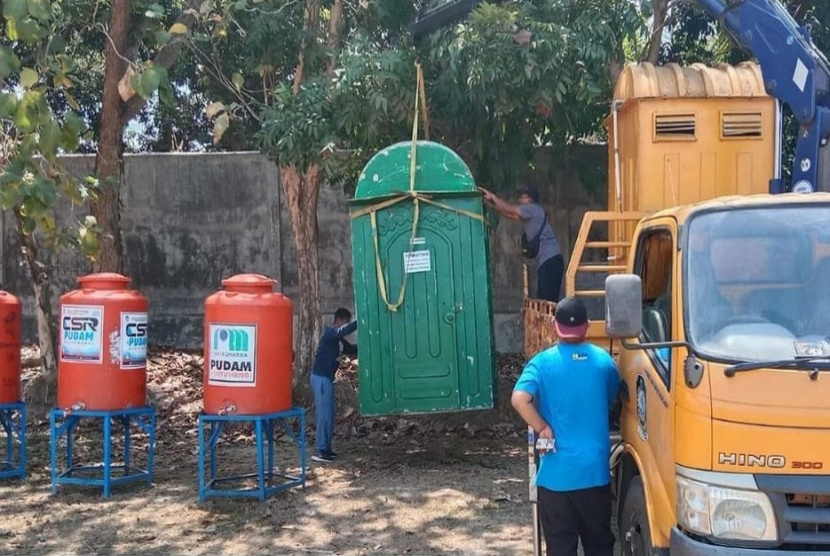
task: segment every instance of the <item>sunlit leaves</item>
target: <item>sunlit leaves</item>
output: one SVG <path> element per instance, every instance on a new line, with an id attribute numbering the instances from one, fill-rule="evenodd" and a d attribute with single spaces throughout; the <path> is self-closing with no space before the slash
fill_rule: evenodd
<path id="1" fill-rule="evenodd" d="M 177 22 L 170 27 L 169 32 L 172 35 L 181 35 L 186 34 L 188 30 L 186 26 L 182 23 Z"/>
<path id="2" fill-rule="evenodd" d="M 152 19 L 163 19 L 165 11 L 163 5 L 156 3 L 150 5 L 145 13 L 145 17 Z"/>
<path id="3" fill-rule="evenodd" d="M 8 77 L 14 72 L 20 69 L 20 61 L 17 55 L 8 47 L 0 45 L 0 80 L 6 79 Z"/>
<path id="4" fill-rule="evenodd" d="M 23 88 L 28 89 L 35 85 L 37 82 L 39 77 L 36 71 L 30 68 L 23 68 L 20 74 L 20 84 Z"/>
<path id="5" fill-rule="evenodd" d="M 18 21 L 24 19 L 28 14 L 27 0 L 5 0 L 3 7 L 3 16 L 4 18 Z"/>
<path id="6" fill-rule="evenodd" d="M 50 0 L 27 0 L 28 13 L 34 18 L 40 21 L 45 22 L 49 21 L 52 17 L 52 13 L 50 4 Z"/>
<path id="7" fill-rule="evenodd" d="M 52 11 L 53 7 L 48 0 L 3 0 L 3 15 L 6 26 L 6 34 L 11 41 L 21 41 L 28 45 L 32 45 L 48 35 L 48 28 L 44 26 L 52 19 Z"/>
<path id="8" fill-rule="evenodd" d="M 95 257 L 99 250 L 99 238 L 102 231 L 97 224 L 96 219 L 90 215 L 85 217 L 78 229 L 78 243 L 82 251 L 91 258 Z"/>
<path id="9" fill-rule="evenodd" d="M 67 173 L 59 162 L 58 155 L 77 149 L 81 135 L 87 131 L 86 122 L 76 113 L 70 110 L 55 114 L 47 99 L 50 95 L 63 94 L 71 105 L 74 101 L 67 91 L 74 86 L 73 73 L 77 67 L 75 61 L 65 54 L 66 43 L 59 33 L 66 23 L 55 20 L 61 5 L 47 0 L 5 0 L 3 4 L 6 37 L 10 42 L 0 46 L 0 78 L 4 85 L 0 97 L 0 209 L 14 211 L 24 234 L 40 233 L 47 245 L 59 244 L 67 233 L 56 223 L 55 208 L 62 197 L 74 202 L 95 197 L 96 193 Z M 89 233 L 94 234 L 96 229 L 88 227 Z M 77 235 L 74 244 L 81 245 Z"/>

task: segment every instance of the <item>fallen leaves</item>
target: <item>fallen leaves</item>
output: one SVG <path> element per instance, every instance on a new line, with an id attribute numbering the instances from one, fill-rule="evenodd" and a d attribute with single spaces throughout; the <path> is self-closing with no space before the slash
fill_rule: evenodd
<path id="1" fill-rule="evenodd" d="M 493 438 L 516 437 L 524 428 L 509 403 L 509 395 L 523 367 L 524 357 L 517 355 L 499 355 L 497 359 L 499 404 L 495 410 L 424 415 L 393 415 L 367 418 L 360 415 L 358 399 L 358 359 L 343 357 L 336 375 L 337 419 L 337 435 L 341 437 L 362 438 L 375 445 L 398 443 L 405 437 L 415 449 L 429 439 L 456 435 L 466 438 Z M 180 350 L 156 347 L 150 349 L 148 360 L 148 402 L 157 408 L 157 442 L 178 444 L 182 441 L 190 448 L 197 431 L 198 416 L 203 408 L 204 359 L 201 350 Z M 23 365 L 27 375 L 36 374 L 40 363 L 39 352 L 36 347 L 27 347 L 22 350 Z M 234 443 L 251 442 L 251 432 L 240 424 L 227 427 L 223 439 Z M 307 403 L 309 433 L 313 438 L 314 414 L 312 403 Z"/>

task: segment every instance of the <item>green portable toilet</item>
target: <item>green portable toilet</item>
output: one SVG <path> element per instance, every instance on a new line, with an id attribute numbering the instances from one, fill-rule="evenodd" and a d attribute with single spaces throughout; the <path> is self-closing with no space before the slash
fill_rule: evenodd
<path id="1" fill-rule="evenodd" d="M 496 391 L 488 235 L 481 196 L 465 163 L 451 149 L 433 142 L 417 141 L 415 181 L 410 183 L 411 142 L 397 143 L 377 153 L 367 164 L 358 181 L 355 197 L 350 202 L 354 283 L 358 323 L 360 412 L 364 415 L 445 412 L 493 408 Z"/>

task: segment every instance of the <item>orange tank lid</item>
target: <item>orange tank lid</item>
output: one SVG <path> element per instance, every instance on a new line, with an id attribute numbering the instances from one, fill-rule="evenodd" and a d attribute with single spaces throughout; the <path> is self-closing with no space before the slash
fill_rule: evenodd
<path id="1" fill-rule="evenodd" d="M 21 304 L 18 298 L 12 294 L 8 292 L 0 290 L 0 304 L 8 304 L 12 305 Z"/>
<path id="2" fill-rule="evenodd" d="M 96 273 L 80 277 L 76 280 L 84 289 L 99 290 L 125 290 L 131 279 L 118 273 L 108 273 Z"/>
<path id="3" fill-rule="evenodd" d="M 239 274 L 223 280 L 222 285 L 227 291 L 241 293 L 272 293 L 277 281 L 261 274 Z"/>

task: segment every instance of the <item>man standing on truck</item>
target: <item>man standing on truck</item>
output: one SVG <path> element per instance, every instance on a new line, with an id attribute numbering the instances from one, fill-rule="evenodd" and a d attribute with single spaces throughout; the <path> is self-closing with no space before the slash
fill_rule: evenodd
<path id="1" fill-rule="evenodd" d="M 584 341 L 588 326 L 587 308 L 579 298 L 567 297 L 557 304 L 554 319 L 559 340 L 557 344 L 533 357 L 526 365 L 514 388 L 511 401 L 513 406 L 522 418 L 538 435 L 539 439 L 552 440 L 552 447 L 539 449 L 541 462 L 535 479 L 538 495 L 539 513 L 548 556 L 577 556 L 578 540 L 582 541 L 585 556 L 612 556 L 615 540 L 611 527 L 612 496 L 610 488 L 610 472 L 609 409 L 615 400 L 620 383 L 617 367 L 610 355 L 600 348 Z"/>
<path id="2" fill-rule="evenodd" d="M 523 222 L 522 250 L 525 257 L 536 260 L 537 270 L 537 283 L 536 298 L 548 301 L 557 302 L 560 298 L 560 293 L 564 271 L 564 261 L 559 243 L 548 221 L 544 210 L 539 203 L 540 197 L 538 189 L 532 185 L 519 190 L 519 205 L 513 205 L 504 201 L 487 189 L 478 187 L 484 193 L 484 201 L 504 217 Z"/>

